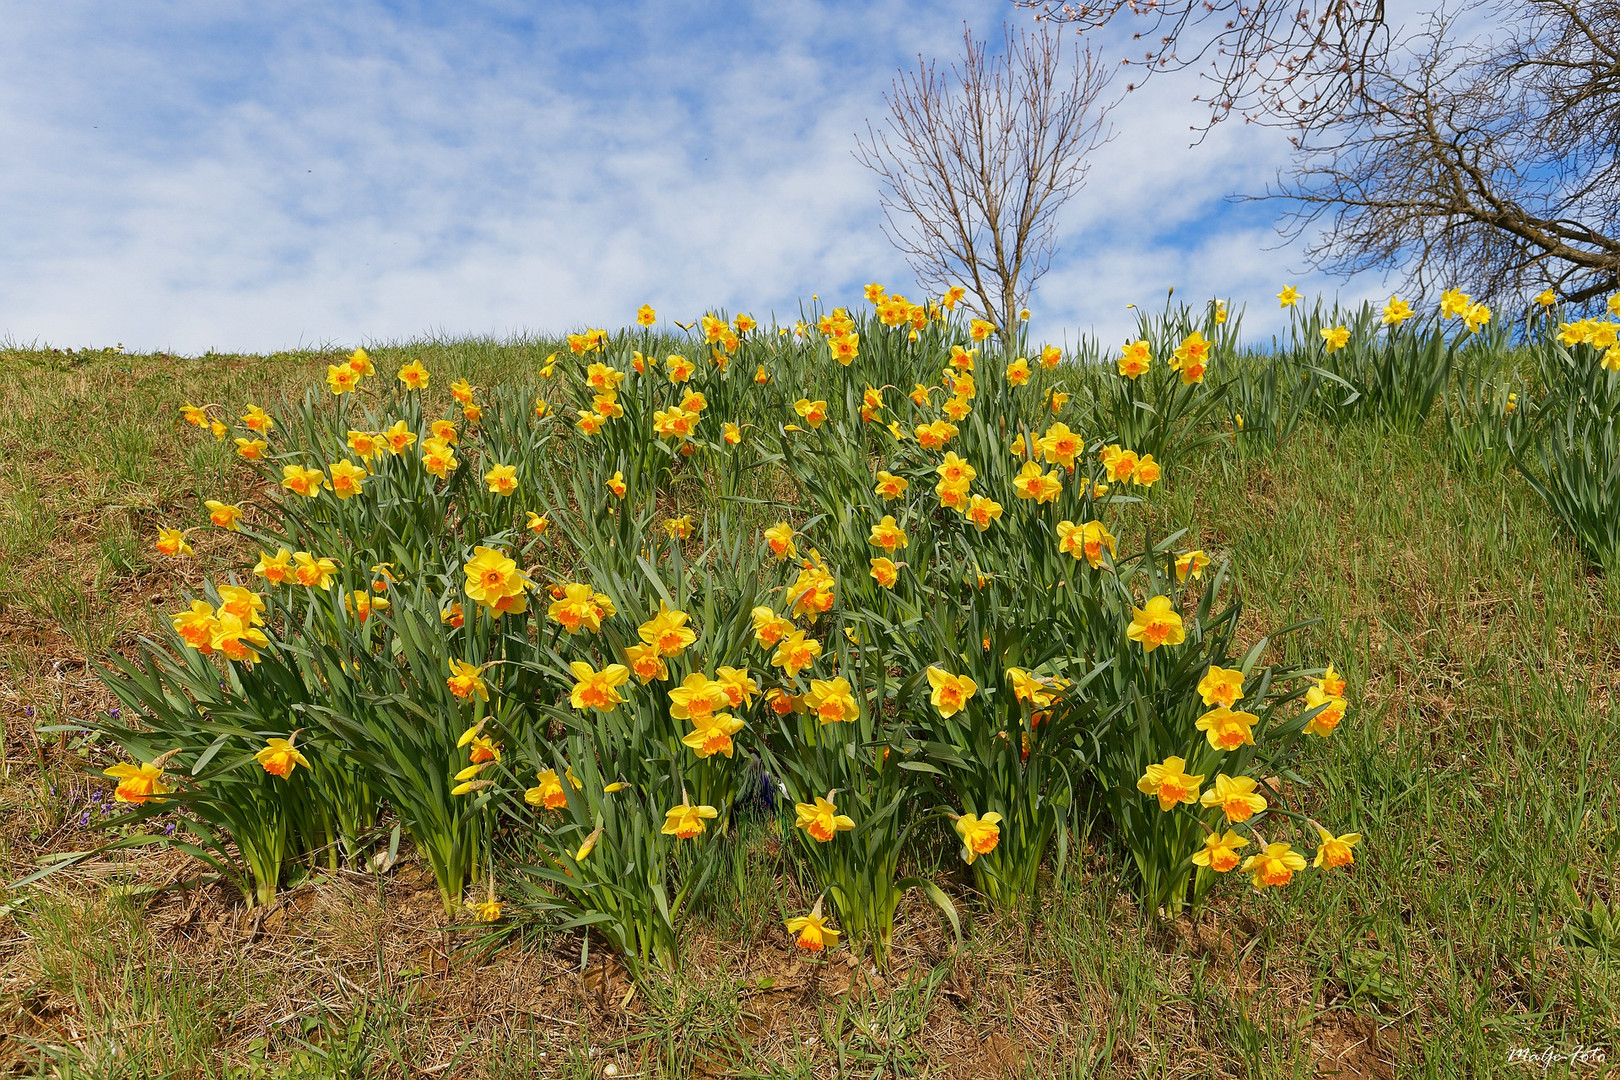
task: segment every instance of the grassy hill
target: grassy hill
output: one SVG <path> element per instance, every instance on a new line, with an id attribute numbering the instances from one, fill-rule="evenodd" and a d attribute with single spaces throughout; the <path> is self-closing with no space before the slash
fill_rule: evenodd
<path id="1" fill-rule="evenodd" d="M 1518 1073 L 1513 1050 L 1611 1045 L 1620 1024 L 1620 911 L 1610 918 L 1619 843 L 1620 585 L 1598 574 L 1516 471 L 1457 467 L 1438 414 L 1412 432 L 1310 415 L 1274 451 L 1254 452 L 1219 437 L 1182 465 L 1141 517 L 1160 533 L 1191 526 L 1190 543 L 1231 560 L 1243 641 L 1307 617 L 1311 648 L 1345 673 L 1354 711 L 1332 738 L 1311 743 L 1295 796 L 1323 821 L 1360 821 L 1365 838 L 1349 873 L 1307 879 L 1286 894 L 1227 888 L 1195 919 L 1144 912 L 1121 885 L 1129 864 L 1106 825 L 1073 838 L 1068 865 L 1020 912 L 996 915 L 981 905 L 952 847 L 909 857 L 909 871 L 937 877 L 965 915 L 961 950 L 926 899 L 907 894 L 886 969 L 862 961 L 806 962 L 780 926 L 815 897 L 793 850 L 768 820 L 744 821 L 728 867 L 693 904 L 677 969 L 636 982 L 577 934 L 536 925 L 500 937 L 444 918 L 432 880 L 410 849 L 386 873 L 344 868 L 290 882 L 272 908 L 251 910 L 181 853 L 151 848 L 111 853 L 0 897 L 0 1073 L 85 1077 L 216 1076 L 1475 1076 Z M 0 699 L 6 727 L 0 797 L 0 876 L 15 881 L 51 854 L 98 844 L 114 749 L 95 735 L 37 729 L 84 724 L 115 705 L 90 663 L 165 627 L 182 594 L 201 592 L 207 562 L 247 555 L 241 538 L 218 530 L 194 538 L 200 559 L 176 564 L 151 551 L 158 524 L 195 518 L 202 498 L 265 499 L 225 448 L 182 427 L 181 403 L 260 404 L 279 416 L 335 355 L 186 356 L 15 352 L 0 354 Z M 561 342 L 422 342 L 372 350 L 379 371 L 416 357 L 433 371 L 438 398 L 456 377 L 486 388 L 529 375 Z"/>

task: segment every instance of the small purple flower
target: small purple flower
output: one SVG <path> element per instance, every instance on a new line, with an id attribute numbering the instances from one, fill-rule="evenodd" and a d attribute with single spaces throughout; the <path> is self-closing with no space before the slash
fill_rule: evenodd
<path id="1" fill-rule="evenodd" d="M 30 719 L 34 718 L 35 712 L 34 707 L 30 705 L 25 707 L 25 716 Z"/>
<path id="2" fill-rule="evenodd" d="M 88 825 L 91 819 L 91 813 L 87 810 L 81 815 L 79 823 L 80 823 L 81 827 Z"/>
<path id="3" fill-rule="evenodd" d="M 115 706 L 108 711 L 111 718 L 116 719 L 121 716 L 121 707 Z"/>
<path id="4" fill-rule="evenodd" d="M 164 832 L 166 836 L 173 836 L 176 828 L 175 823 L 171 822 L 166 825 Z"/>

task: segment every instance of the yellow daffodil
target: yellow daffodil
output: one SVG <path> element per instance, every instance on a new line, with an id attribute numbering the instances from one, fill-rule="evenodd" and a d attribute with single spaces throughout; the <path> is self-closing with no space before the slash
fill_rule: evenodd
<path id="1" fill-rule="evenodd" d="M 760 691 L 759 683 L 752 677 L 746 668 L 737 668 L 726 666 L 718 666 L 714 682 L 720 686 L 730 707 L 735 708 L 745 708 L 751 706 L 753 699 Z"/>
<path id="2" fill-rule="evenodd" d="M 1342 720 L 1346 710 L 1346 703 L 1344 698 L 1325 693 L 1319 686 L 1312 686 L 1307 689 L 1305 704 L 1307 710 L 1320 710 L 1307 722 L 1304 731 L 1324 738 L 1330 736 Z"/>
<path id="3" fill-rule="evenodd" d="M 938 667 L 930 666 L 925 673 L 931 689 L 930 702 L 937 709 L 942 717 L 949 718 L 964 708 L 966 703 L 976 692 L 978 686 L 970 677 L 954 675 Z"/>
<path id="4" fill-rule="evenodd" d="M 536 773 L 537 785 L 526 789 L 524 795 L 525 802 L 529 805 L 550 810 L 559 810 L 567 806 L 567 795 L 555 769 L 547 769 Z"/>
<path id="5" fill-rule="evenodd" d="M 692 839 L 706 831 L 705 820 L 718 818 L 718 812 L 714 807 L 706 805 L 693 805 L 683 796 L 683 802 L 667 811 L 665 821 L 661 829 L 662 833 L 682 839 Z"/>
<path id="6" fill-rule="evenodd" d="M 975 494 L 970 499 L 963 511 L 965 518 L 981 532 L 986 531 L 992 522 L 1001 518 L 1003 510 L 1002 505 L 987 497 Z"/>
<path id="7" fill-rule="evenodd" d="M 943 419 L 915 428 L 913 433 L 919 443 L 924 449 L 939 450 L 949 443 L 959 432 L 958 426 Z"/>
<path id="8" fill-rule="evenodd" d="M 893 515 L 884 515 L 880 522 L 872 526 L 867 542 L 892 554 L 896 549 L 907 546 L 908 539 L 905 533 L 898 525 Z"/>
<path id="9" fill-rule="evenodd" d="M 999 823 L 1002 819 L 1000 813 L 988 812 L 981 816 L 970 813 L 956 817 L 954 828 L 962 842 L 961 856 L 969 866 L 980 856 L 988 854 L 996 848 L 1000 840 Z"/>
<path id="10" fill-rule="evenodd" d="M 677 656 L 696 641 L 696 633 L 687 626 L 688 616 L 686 612 L 670 609 L 665 601 L 660 600 L 659 611 L 652 619 L 638 627 L 638 635 L 644 643 L 655 646 L 660 655 L 667 657 Z"/>
<path id="11" fill-rule="evenodd" d="M 779 560 L 797 558 L 798 552 L 793 540 L 794 531 L 788 522 L 779 522 L 764 531 L 764 537 L 773 555 Z"/>
<path id="12" fill-rule="evenodd" d="M 506 612 L 521 613 L 527 604 L 525 591 L 531 582 L 517 567 L 516 562 L 496 549 L 476 545 L 473 557 L 464 565 L 465 591 L 470 598 L 497 616 Z"/>
<path id="13" fill-rule="evenodd" d="M 1193 853 L 1192 860 L 1195 865 L 1208 868 L 1218 873 L 1226 873 L 1237 867 L 1241 859 L 1237 850 L 1248 845 L 1248 840 L 1230 829 L 1223 833 L 1213 832 L 1206 835 L 1203 846 Z"/>
<path id="14" fill-rule="evenodd" d="M 1069 470 L 1073 469 L 1076 457 L 1084 447 L 1079 434 L 1070 430 L 1065 423 L 1057 422 L 1052 424 L 1036 443 L 1039 450 L 1047 463 L 1060 465 Z"/>
<path id="15" fill-rule="evenodd" d="M 1133 608 L 1133 617 L 1127 632 L 1129 639 L 1141 644 L 1146 652 L 1150 653 L 1160 646 L 1181 644 L 1185 639 L 1185 631 L 1182 619 L 1175 610 L 1169 596 L 1154 596 L 1149 598 L 1144 608 Z"/>
<path id="16" fill-rule="evenodd" d="M 1346 683 L 1336 670 L 1333 664 L 1329 663 L 1320 678 L 1314 678 L 1310 680 L 1328 696 L 1343 696 L 1346 688 Z"/>
<path id="17" fill-rule="evenodd" d="M 782 668 L 787 677 L 792 678 L 805 668 L 811 665 L 822 652 L 822 647 L 819 641 L 806 637 L 803 631 L 795 630 L 781 640 L 772 657 L 772 665 Z"/>
<path id="18" fill-rule="evenodd" d="M 235 614 L 223 611 L 218 617 L 211 643 L 212 649 L 230 659 L 250 666 L 260 658 L 258 650 L 268 647 L 269 641 L 265 634 Z"/>
<path id="19" fill-rule="evenodd" d="M 1076 525 L 1071 521 L 1065 520 L 1059 522 L 1056 529 L 1059 540 L 1059 550 L 1078 559 L 1084 558 L 1094 570 L 1102 565 L 1105 551 L 1110 558 L 1114 556 L 1116 548 L 1116 538 L 1111 534 L 1100 520 L 1093 520 L 1082 525 Z"/>
<path id="20" fill-rule="evenodd" d="M 153 547 L 160 553 L 171 557 L 192 556 L 194 552 L 191 546 L 187 541 L 182 530 L 167 527 L 158 529 L 158 538 Z"/>
<path id="21" fill-rule="evenodd" d="M 1334 353 L 1349 344 L 1349 328 L 1342 325 L 1325 325 L 1322 329 L 1322 349 L 1328 353 Z"/>
<path id="22" fill-rule="evenodd" d="M 1034 501 L 1038 504 L 1050 503 L 1056 500 L 1063 487 L 1062 475 L 1057 472 L 1043 473 L 1039 464 L 1033 461 L 1026 461 L 1020 471 L 1013 479 L 1014 490 L 1019 498 Z"/>
<path id="23" fill-rule="evenodd" d="M 795 413 L 804 420 L 812 429 L 819 428 L 827 416 L 827 402 L 823 400 L 812 401 L 802 397 L 793 406 Z"/>
<path id="24" fill-rule="evenodd" d="M 474 695 L 486 703 L 489 699 L 488 687 L 481 676 L 482 668 L 466 662 L 452 659 L 449 663 L 452 674 L 446 681 L 448 687 L 456 698 L 466 699 Z"/>
<path id="25" fill-rule="evenodd" d="M 415 432 L 409 429 L 404 420 L 398 420 L 385 431 L 381 433 L 381 437 L 390 454 L 399 456 L 416 443 L 417 439 Z"/>
<path id="26" fill-rule="evenodd" d="M 1151 454 L 1144 454 L 1137 461 L 1129 476 L 1130 482 L 1136 485 L 1147 487 L 1158 481 L 1162 473 L 1161 466 L 1153 458 Z"/>
<path id="27" fill-rule="evenodd" d="M 777 615 L 770 607 L 759 606 L 752 609 L 751 618 L 755 633 L 755 640 L 760 647 L 768 650 L 774 648 L 778 642 L 793 631 L 793 624 L 788 620 Z"/>
<path id="28" fill-rule="evenodd" d="M 1244 822 L 1267 808 L 1267 800 L 1256 791 L 1256 781 L 1250 776 L 1231 777 L 1221 772 L 1216 777 L 1211 788 L 1202 794 L 1200 801 L 1203 806 L 1221 809 L 1228 822 L 1236 823 Z"/>
<path id="29" fill-rule="evenodd" d="M 1137 784 L 1139 792 L 1157 797 L 1161 809 L 1166 812 L 1181 804 L 1194 804 L 1198 802 L 1200 786 L 1204 778 L 1202 774 L 1186 774 L 1184 758 L 1171 756 L 1161 763 L 1149 764 Z"/>
<path id="30" fill-rule="evenodd" d="M 294 731 L 288 738 L 269 738 L 265 747 L 255 753 L 255 759 L 261 766 L 265 773 L 284 779 L 290 778 L 295 768 L 301 764 L 307 769 L 311 767 L 309 761 L 294 745 L 298 732 Z"/>
<path id="31" fill-rule="evenodd" d="M 728 713 L 714 713 L 693 719 L 694 728 L 680 741 L 694 751 L 700 760 L 718 753 L 729 759 L 733 756 L 734 747 L 733 736 L 745 727 L 744 721 Z"/>
<path id="32" fill-rule="evenodd" d="M 1244 675 L 1242 671 L 1211 665 L 1207 672 L 1198 683 L 1196 688 L 1206 706 L 1218 705 L 1231 708 L 1243 695 Z"/>
<path id="33" fill-rule="evenodd" d="M 1015 699 L 1037 710 L 1049 708 L 1071 684 L 1065 679 L 1039 677 L 1024 669 L 1013 667 L 1006 670 L 1012 686 Z"/>
<path id="34" fill-rule="evenodd" d="M 458 466 L 458 461 L 449 443 L 441 438 L 435 437 L 424 441 L 422 448 L 422 461 L 425 472 L 442 479 L 448 478 L 448 474 Z"/>
<path id="35" fill-rule="evenodd" d="M 942 478 L 936 486 L 935 491 L 942 507 L 965 513 L 971 499 L 970 482 L 964 479 L 954 481 Z"/>
<path id="36" fill-rule="evenodd" d="M 430 374 L 420 361 L 413 361 L 401 368 L 397 374 L 398 380 L 409 389 L 419 391 L 427 389 L 430 378 Z"/>
<path id="37" fill-rule="evenodd" d="M 1352 848 L 1361 840 L 1360 833 L 1351 833 L 1335 836 L 1321 825 L 1316 825 L 1321 841 L 1312 865 L 1316 868 L 1336 868 L 1354 863 Z"/>
<path id="38" fill-rule="evenodd" d="M 1196 723 L 1196 729 L 1205 732 L 1208 743 L 1212 748 L 1225 751 L 1233 751 L 1241 746 L 1254 744 L 1252 729 L 1259 719 L 1255 714 L 1233 710 L 1224 706 L 1219 706 L 1200 717 Z"/>
<path id="39" fill-rule="evenodd" d="M 667 663 L 654 644 L 641 644 L 625 648 L 625 659 L 630 670 L 643 685 L 655 679 L 660 680 L 667 679 L 669 675 Z"/>
<path id="40" fill-rule="evenodd" d="M 833 791 L 825 798 L 817 797 L 813 804 L 795 803 L 796 822 L 794 826 L 805 830 L 816 842 L 827 843 L 834 839 L 837 832 L 854 830 L 855 824 L 852 818 L 837 813 L 837 808 L 832 799 Z"/>
<path id="41" fill-rule="evenodd" d="M 315 557 L 310 552 L 299 551 L 292 554 L 295 566 L 294 575 L 301 586 L 330 590 L 331 584 L 339 569 L 338 562 L 328 557 Z"/>
<path id="42" fill-rule="evenodd" d="M 361 590 L 354 590 L 345 600 L 345 607 L 356 615 L 360 622 L 366 622 L 373 611 L 387 610 L 391 605 L 387 598 L 380 596 L 374 597 Z"/>
<path id="43" fill-rule="evenodd" d="M 1152 358 L 1149 344 L 1144 339 L 1125 345 L 1117 364 L 1118 373 L 1123 377 L 1134 380 L 1149 370 Z"/>
<path id="44" fill-rule="evenodd" d="M 548 618 L 562 625 L 570 634 L 583 630 L 594 633 L 600 631 L 602 619 L 610 617 L 617 612 L 614 605 L 605 595 L 596 592 L 588 585 L 580 583 L 569 583 L 552 589 L 553 600 L 548 609 Z"/>
<path id="45" fill-rule="evenodd" d="M 892 589 L 896 585 L 898 578 L 898 569 L 900 565 L 886 557 L 880 556 L 870 559 L 870 576 L 881 588 Z"/>
<path id="46" fill-rule="evenodd" d="M 231 585 L 222 585 L 217 588 L 221 602 L 219 609 L 220 614 L 230 613 L 248 625 L 257 626 L 263 625 L 263 620 L 260 614 L 267 608 L 263 600 L 256 592 L 241 586 Z"/>
<path id="47" fill-rule="evenodd" d="M 193 600 L 188 610 L 171 615 L 171 624 L 177 635 L 189 646 L 207 655 L 213 654 L 212 641 L 217 625 L 214 608 L 204 600 Z"/>
<path id="48" fill-rule="evenodd" d="M 282 487 L 296 495 L 308 498 L 316 497 L 327 484 L 325 474 L 319 469 L 309 468 L 296 464 L 289 464 L 282 467 Z"/>
<path id="49" fill-rule="evenodd" d="M 796 935 L 796 943 L 798 947 L 807 951 L 817 952 L 836 947 L 840 932 L 827 926 L 829 919 L 821 914 L 822 901 L 819 897 L 812 912 L 808 915 L 792 917 L 785 920 L 785 927 L 789 933 Z"/>
<path id="50" fill-rule="evenodd" d="M 329 365 L 327 370 L 326 381 L 332 393 L 336 395 L 340 395 L 354 391 L 362 376 L 347 364 L 343 365 Z"/>
<path id="51" fill-rule="evenodd" d="M 1251 879 L 1256 889 L 1284 886 L 1290 882 L 1294 873 L 1307 867 L 1304 858 L 1292 850 L 1291 845 L 1285 842 L 1269 843 L 1264 852 L 1250 856 L 1243 862 L 1242 871 L 1251 874 Z"/>
<path id="52" fill-rule="evenodd" d="M 518 485 L 516 474 L 516 466 L 508 464 L 495 464 L 484 476 L 489 492 L 503 496 L 510 496 L 516 492 Z"/>
<path id="53" fill-rule="evenodd" d="M 786 595 L 792 606 L 792 615 L 797 616 L 811 616 L 830 610 L 834 600 L 834 578 L 820 563 L 813 548 L 810 553 L 813 558 L 804 565 L 795 581 L 787 588 Z"/>
<path id="54" fill-rule="evenodd" d="M 723 683 L 710 679 L 701 672 L 692 672 L 687 675 L 679 686 L 669 691 L 670 715 L 675 719 L 687 720 L 696 723 L 707 718 L 730 703 L 730 697 Z"/>
<path id="55" fill-rule="evenodd" d="M 258 406 L 250 404 L 246 413 L 240 417 L 244 426 L 250 430 L 260 434 L 267 434 L 274 430 L 275 425 L 273 420 L 267 412 Z"/>
<path id="56" fill-rule="evenodd" d="M 850 683 L 843 676 L 828 680 L 812 679 L 810 693 L 805 695 L 804 704 L 818 719 L 821 725 L 840 722 L 852 722 L 859 717 L 859 706 Z"/>
<path id="57" fill-rule="evenodd" d="M 1201 577 L 1203 572 L 1210 562 L 1208 555 L 1201 549 L 1179 554 L 1176 559 L 1175 569 L 1178 582 L 1186 582 L 1189 578 L 1196 580 Z"/>
<path id="58" fill-rule="evenodd" d="M 1131 480 L 1140 460 L 1137 454 L 1116 444 L 1111 444 L 1103 448 L 1100 453 L 1100 459 L 1105 468 L 1108 480 L 1112 483 L 1122 483 Z"/>
<path id="59" fill-rule="evenodd" d="M 944 480 L 954 483 L 964 481 L 971 481 L 977 477 L 977 470 L 969 463 L 953 452 L 947 452 L 940 465 L 936 467 L 936 473 Z"/>
<path id="60" fill-rule="evenodd" d="M 340 499 L 347 499 L 361 493 L 364 482 L 368 474 L 365 469 L 347 460 L 341 460 L 330 465 L 330 482 L 333 493 Z"/>
<path id="61" fill-rule="evenodd" d="M 583 661 L 572 661 L 569 666 L 576 680 L 570 694 L 570 704 L 576 710 L 594 709 L 603 713 L 612 712 L 624 699 L 617 689 L 629 680 L 629 670 L 622 664 L 611 664 L 598 671 Z"/>
<path id="62" fill-rule="evenodd" d="M 114 801 L 142 805 L 150 800 L 161 801 L 159 797 L 175 790 L 163 778 L 163 762 L 169 755 L 151 763 L 117 764 L 105 770 L 103 774 L 119 781 L 114 790 Z"/>

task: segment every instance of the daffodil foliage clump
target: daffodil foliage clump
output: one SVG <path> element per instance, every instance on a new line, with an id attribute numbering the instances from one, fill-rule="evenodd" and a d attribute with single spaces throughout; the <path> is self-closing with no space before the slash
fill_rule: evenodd
<path id="1" fill-rule="evenodd" d="M 1268 451 L 1293 434 L 1307 412 L 1336 423 L 1367 422 L 1414 433 L 1438 407 L 1457 467 L 1495 473 L 1513 464 L 1594 563 L 1610 573 L 1620 567 L 1620 323 L 1620 292 L 1609 297 L 1599 312 L 1596 299 L 1586 301 L 1584 315 L 1549 289 L 1532 298 L 1519 318 L 1507 318 L 1456 287 L 1445 290 L 1434 308 L 1424 313 L 1394 294 L 1380 309 L 1369 303 L 1349 311 L 1319 302 L 1305 310 L 1292 285 L 1277 295 L 1281 308 L 1290 313 L 1290 328 L 1282 348 L 1241 358 L 1230 382 L 1224 410 L 1240 449 Z"/>
<path id="2" fill-rule="evenodd" d="M 1322 828 L 1284 793 L 1306 788 L 1294 767 L 1302 741 L 1329 738 L 1347 713 L 1344 681 L 1277 637 L 1238 642 L 1239 604 L 1222 560 L 1149 531 L 1143 504 L 1176 480 L 1176 463 L 1226 431 L 1236 333 L 1223 305 L 1165 312 L 1103 368 L 955 313 L 961 289 L 921 305 L 872 285 L 862 312 L 814 309 L 797 325 L 763 328 L 747 316 L 706 315 L 679 353 L 649 328 L 585 332 L 509 386 L 450 385 L 415 361 L 382 373 L 362 349 L 335 362 L 302 402 L 282 408 L 186 406 L 196 438 L 231 439 L 262 492 L 243 507 L 210 500 L 205 527 L 238 532 L 253 552 L 173 615 L 171 633 L 104 671 L 127 710 L 101 725 L 130 758 L 109 772 L 135 818 L 175 814 L 178 842 L 236 881 L 250 902 L 268 902 L 292 869 L 361 859 L 395 821 L 434 871 L 447 910 L 589 928 L 638 970 L 673 959 L 686 905 L 715 870 L 739 813 L 778 814 L 821 898 L 787 923 L 802 948 L 824 951 L 844 938 L 882 958 L 904 892 L 919 888 L 960 931 L 958 903 L 908 855 L 947 836 L 990 906 L 1014 908 L 1067 866 L 1067 841 L 1085 813 L 1102 814 L 1128 857 L 1126 879 L 1149 907 L 1175 913 L 1239 871 L 1253 888 L 1280 888 L 1305 868 L 1351 864 L 1357 836 Z M 186 559 L 195 529 L 162 530 L 158 550 Z"/>

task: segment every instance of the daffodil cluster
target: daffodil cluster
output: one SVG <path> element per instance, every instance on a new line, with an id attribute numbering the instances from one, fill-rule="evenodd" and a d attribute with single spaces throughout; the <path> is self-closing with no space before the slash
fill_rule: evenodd
<path id="1" fill-rule="evenodd" d="M 919 303 L 872 283 L 866 309 L 810 305 L 794 325 L 763 328 L 748 314 L 702 313 L 668 336 L 645 305 L 629 330 L 576 332 L 508 386 L 478 387 L 403 355 L 390 382 L 362 348 L 328 365 L 324 389 L 282 417 L 249 406 L 235 445 L 257 496 L 206 502 L 207 525 L 161 529 L 157 551 L 193 559 L 199 535 L 245 560 L 172 618 L 173 650 L 154 646 L 112 680 L 146 727 L 117 729 L 134 762 L 117 767 L 120 797 L 152 814 L 175 802 L 240 842 L 254 896 L 271 896 L 287 862 L 360 858 L 379 820 L 395 819 L 436 877 L 447 909 L 488 921 L 521 912 L 600 933 L 633 967 L 670 961 L 680 944 L 683 905 L 719 866 L 739 813 L 774 815 L 821 897 L 785 921 L 799 947 L 821 954 L 845 942 L 881 957 L 891 944 L 900 896 L 917 889 L 958 926 L 961 913 L 935 878 L 901 876 L 903 856 L 918 845 L 941 844 L 991 905 L 1019 905 L 1065 869 L 1066 840 L 1088 806 L 1103 806 L 1131 860 L 1131 886 L 1154 905 L 1177 910 L 1241 863 L 1259 887 L 1279 885 L 1300 868 L 1285 830 L 1314 822 L 1273 779 L 1296 761 L 1303 736 L 1330 737 L 1350 707 L 1336 671 L 1263 663 L 1267 641 L 1237 644 L 1237 610 L 1220 553 L 1152 532 L 1144 510 L 1223 429 L 1236 329 L 1223 302 L 1148 318 L 1116 354 L 1069 355 L 971 311 L 964 288 Z M 222 441 L 233 434 L 219 407 L 186 405 L 182 420 Z M 1320 833 L 1318 866 L 1344 866 L 1358 837 Z M 1318 326 L 1324 351 L 1355 354 L 1356 330 Z M 498 854 L 512 867 L 499 883 L 486 879 Z"/>

